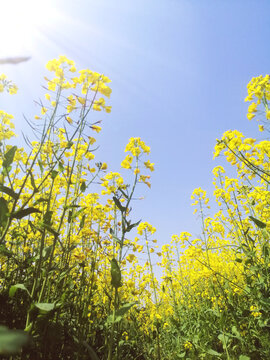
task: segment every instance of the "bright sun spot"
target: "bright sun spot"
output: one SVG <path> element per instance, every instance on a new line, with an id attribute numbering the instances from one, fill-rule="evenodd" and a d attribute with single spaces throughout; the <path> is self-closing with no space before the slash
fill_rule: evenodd
<path id="1" fill-rule="evenodd" d="M 56 10 L 53 5 L 53 1 L 23 0 L 7 0 L 1 2 L 0 38 L 0 57 L 11 56 L 30 56 L 38 40 L 42 35 L 43 29 L 51 25 L 56 14 Z"/>

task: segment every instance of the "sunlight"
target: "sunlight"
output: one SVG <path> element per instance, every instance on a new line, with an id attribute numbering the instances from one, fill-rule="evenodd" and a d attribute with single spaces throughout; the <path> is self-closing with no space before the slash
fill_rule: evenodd
<path id="1" fill-rule="evenodd" d="M 9 56 L 30 55 L 34 48 L 35 44 L 42 33 L 42 28 L 50 26 L 53 22 L 56 13 L 52 1 L 18 0 L 9 0 L 1 3 L 0 40 L 0 57 Z"/>

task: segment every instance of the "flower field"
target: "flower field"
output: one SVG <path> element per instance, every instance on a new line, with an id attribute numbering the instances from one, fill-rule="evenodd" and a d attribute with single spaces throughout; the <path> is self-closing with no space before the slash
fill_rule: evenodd
<path id="1" fill-rule="evenodd" d="M 104 75 L 88 70 L 77 70 L 73 61 L 61 56 L 45 65 L 51 75 L 45 78 L 46 91 L 40 105 L 40 113 L 28 123 L 35 135 L 34 140 L 25 137 L 25 148 L 17 147 L 13 116 L 0 109 L 0 358 L 11 360 L 100 360 L 139 360 L 216 359 L 249 360 L 270 359 L 270 190 L 270 143 L 267 139 L 270 119 L 270 79 L 269 75 L 252 78 L 247 87 L 248 119 L 259 123 L 259 132 L 266 140 L 258 141 L 254 138 L 247 138 L 237 130 L 226 131 L 216 144 L 213 157 L 223 156 L 226 160 L 228 168 L 218 166 L 213 169 L 215 211 L 210 208 L 209 197 L 202 188 L 195 189 L 191 198 L 202 225 L 201 237 L 195 238 L 185 231 L 173 236 L 167 245 L 159 246 L 155 236 L 156 228 L 132 212 L 132 202 L 142 195 L 143 185 L 151 188 L 151 173 L 154 169 L 149 147 L 140 137 L 128 139 L 121 165 L 123 173 L 114 172 L 96 158 L 97 143 L 94 135 L 102 130 L 99 122 L 91 122 L 91 116 L 94 111 L 110 113 L 110 79 Z M 17 87 L 2 74 L 0 80 L 0 92 L 17 93 Z M 233 169 L 235 178 L 225 175 Z"/>

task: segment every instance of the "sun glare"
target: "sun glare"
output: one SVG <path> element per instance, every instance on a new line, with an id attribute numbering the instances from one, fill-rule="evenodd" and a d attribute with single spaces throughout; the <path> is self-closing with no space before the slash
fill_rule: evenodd
<path id="1" fill-rule="evenodd" d="M 0 8 L 1 12 L 0 31 L 0 57 L 11 56 L 22 56 L 32 55 L 32 53 L 34 46 L 42 32 L 42 28 L 49 26 L 55 15 L 55 10 L 52 3 L 49 1 L 27 0 L 10 0 L 8 1 L 2 1 Z"/>

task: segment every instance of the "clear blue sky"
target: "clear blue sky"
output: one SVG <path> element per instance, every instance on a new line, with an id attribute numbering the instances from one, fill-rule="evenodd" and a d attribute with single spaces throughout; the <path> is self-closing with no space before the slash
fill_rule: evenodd
<path id="1" fill-rule="evenodd" d="M 17 97 L 1 97 L 0 107 L 16 114 L 17 130 L 25 128 L 22 112 L 29 118 L 40 111 L 32 101 L 44 96 L 40 86 L 43 82 L 43 76 L 46 72 L 44 66 L 47 61 L 63 53 L 75 61 L 79 68 L 88 68 L 105 74 L 112 79 L 111 114 L 101 114 L 103 130 L 98 137 L 100 149 L 96 155 L 100 160 L 108 163 L 110 170 L 120 171 L 120 164 L 124 155 L 123 150 L 129 138 L 139 136 L 152 148 L 151 159 L 156 169 L 152 176 L 152 188 L 149 192 L 145 186 L 140 186 L 138 195 L 145 195 L 145 200 L 134 205 L 133 219 L 148 221 L 157 227 L 157 236 L 160 245 L 169 242 L 171 234 L 189 231 L 195 235 L 199 235 L 200 223 L 193 214 L 190 198 L 193 188 L 200 187 L 212 193 L 212 170 L 220 161 L 213 161 L 213 148 L 216 140 L 227 129 L 237 129 L 249 136 L 258 137 L 257 125 L 246 119 L 247 104 L 243 102 L 246 95 L 246 85 L 252 76 L 269 73 L 270 0 L 193 0 L 97 0 L 56 1 L 50 1 L 54 8 L 40 26 L 41 36 L 33 35 L 31 48 L 22 48 L 20 54 L 1 52 L 6 55 L 32 55 L 30 62 L 15 66 L 1 66 L 0 73 L 5 72 L 18 84 L 20 91 Z"/>

